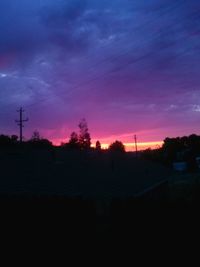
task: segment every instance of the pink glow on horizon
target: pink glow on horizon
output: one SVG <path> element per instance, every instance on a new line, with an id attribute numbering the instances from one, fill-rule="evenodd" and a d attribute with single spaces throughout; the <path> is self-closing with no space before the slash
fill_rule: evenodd
<path id="1" fill-rule="evenodd" d="M 154 141 L 150 142 L 138 142 L 137 147 L 138 145 L 138 150 L 152 149 L 156 149 L 161 147 L 163 145 L 163 141 Z M 110 140 L 110 142 L 105 143 L 103 142 L 104 140 L 100 138 L 99 139 L 93 140 L 92 141 L 92 147 L 95 147 L 96 141 L 99 140 L 101 144 L 102 148 L 103 149 L 107 149 L 111 143 L 112 143 L 117 139 Z M 123 143 L 125 146 L 127 152 L 130 151 L 135 151 L 135 143 L 123 142 Z M 55 146 L 60 146 L 62 142 L 63 143 L 66 143 L 66 140 L 60 139 L 53 139 L 52 141 Z"/>
<path id="2" fill-rule="evenodd" d="M 189 135 L 193 133 L 199 134 L 196 128 L 192 130 L 188 127 L 182 129 L 169 125 L 171 126 L 157 128 L 147 129 L 142 129 L 138 131 L 132 131 L 127 127 L 127 131 L 123 133 L 120 133 L 120 129 L 116 129 L 116 134 L 109 134 L 104 133 L 101 128 L 98 134 L 99 129 L 93 124 L 89 123 L 90 127 L 89 126 L 89 131 L 92 137 L 92 146 L 94 147 L 98 139 L 102 145 L 102 148 L 106 149 L 111 144 L 117 140 L 121 141 L 125 146 L 127 151 L 135 151 L 134 136 L 136 133 L 138 144 L 138 150 L 144 150 L 149 148 L 156 149 L 163 146 L 163 140 L 167 137 L 171 138 L 179 136 Z M 54 145 L 59 146 L 63 143 L 67 143 L 69 139 L 70 133 L 75 129 L 76 125 L 71 125 L 67 126 L 65 125 L 60 128 L 55 128 L 50 130 L 48 129 L 44 129 L 41 131 L 41 135 L 46 138 L 52 141 Z M 112 127 L 110 132 L 113 132 Z"/>

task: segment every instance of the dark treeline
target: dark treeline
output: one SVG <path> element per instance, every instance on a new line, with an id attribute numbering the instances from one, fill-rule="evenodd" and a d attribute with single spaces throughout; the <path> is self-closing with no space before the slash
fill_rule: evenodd
<path id="1" fill-rule="evenodd" d="M 172 163 L 177 162 L 186 162 L 191 170 L 197 168 L 196 159 L 198 157 L 200 157 L 200 136 L 193 134 L 189 136 L 178 137 L 174 138 L 166 138 L 162 147 L 158 149 L 154 150 L 148 149 L 142 152 L 142 156 L 147 159 L 149 159 L 162 162 L 168 165 L 172 165 Z"/>
<path id="2" fill-rule="evenodd" d="M 39 132 L 35 131 L 33 134 L 33 135 L 30 140 L 25 141 L 21 143 L 20 142 L 18 136 L 14 135 L 10 136 L 6 135 L 0 135 L 0 149 L 16 149 L 21 147 L 25 148 L 35 148 L 48 149 L 53 147 L 52 142 L 51 142 L 48 140 L 40 137 Z"/>
<path id="3" fill-rule="evenodd" d="M 157 161 L 165 164 L 169 166 L 176 162 L 187 162 L 190 169 L 194 169 L 196 164 L 196 158 L 200 156 L 200 136 L 193 134 L 189 136 L 178 137 L 174 138 L 167 138 L 165 139 L 162 147 L 158 149 L 148 149 L 139 152 L 140 157 L 150 160 Z M 101 144 L 98 140 L 96 143 L 96 146 L 92 148 L 91 145 L 91 138 L 86 120 L 82 119 L 78 126 L 78 132 L 73 131 L 70 136 L 69 141 L 60 145 L 60 148 L 70 151 L 94 151 L 100 152 L 102 151 Z M 53 143 L 46 139 L 41 137 L 39 131 L 34 131 L 30 139 L 22 142 L 21 144 L 17 135 L 0 135 L 0 149 L 8 149 L 24 147 L 32 149 L 54 149 Z M 120 141 L 114 141 L 109 147 L 108 151 L 112 152 L 125 153 L 125 148 L 124 144 Z"/>
<path id="4" fill-rule="evenodd" d="M 61 143 L 60 148 L 71 151 L 83 151 L 96 150 L 97 152 L 101 152 L 102 150 L 100 141 L 97 141 L 96 144 L 95 148 L 91 148 L 91 137 L 89 132 L 87 123 L 85 119 L 82 119 L 78 126 L 79 130 L 79 133 L 73 131 L 70 136 L 69 141 L 65 143 Z M 53 143 L 47 139 L 41 137 L 39 132 L 38 131 L 34 131 L 31 138 L 29 140 L 23 141 L 21 144 L 17 135 L 0 135 L 0 149 L 4 149 L 21 148 L 19 147 L 34 149 L 53 149 L 54 147 Z M 121 141 L 114 141 L 110 146 L 108 151 L 123 153 L 125 152 L 125 147 Z"/>
<path id="5" fill-rule="evenodd" d="M 125 148 L 122 142 L 116 141 L 110 145 L 108 152 L 103 152 L 100 142 L 96 141 L 96 147 L 91 149 L 91 139 L 86 120 L 82 120 L 79 126 L 78 132 L 72 132 L 69 141 L 56 148 L 49 140 L 42 138 L 39 132 L 35 131 L 30 139 L 21 143 L 16 135 L 9 136 L 0 134 L 0 149 L 5 155 L 5 160 L 0 153 L 1 165 L 1 175 L 0 194 L 1 214 L 6 226 L 10 220 L 15 224 L 18 217 L 17 233 L 23 232 L 27 223 L 27 213 L 30 217 L 29 229 L 37 229 L 37 233 L 44 234 L 39 222 L 44 221 L 44 230 L 47 224 L 62 230 L 61 235 L 63 235 L 63 229 L 68 230 L 74 229 L 79 234 L 92 230 L 92 236 L 96 230 L 98 235 L 111 235 L 119 237 L 120 231 L 128 236 L 133 228 L 135 237 L 140 226 L 147 237 L 146 228 L 151 233 L 155 232 L 159 224 L 166 229 L 170 225 L 165 223 L 169 217 L 173 230 L 175 218 L 178 218 L 177 229 L 185 222 L 185 218 L 190 217 L 186 212 L 179 220 L 177 213 L 185 204 L 187 200 L 185 196 L 178 203 L 173 212 L 171 208 L 175 200 L 169 196 L 168 183 L 165 182 L 160 186 L 142 195 L 135 197 L 134 193 L 143 192 L 151 186 L 172 174 L 165 167 L 152 163 L 151 160 L 171 166 L 174 161 L 186 161 L 190 163 L 191 169 L 196 157 L 200 156 L 200 136 L 194 135 L 186 137 L 166 138 L 162 147 L 155 150 L 150 149 L 136 153 L 125 153 Z M 199 211 L 199 185 L 195 185 L 194 190 L 191 186 L 190 204 L 189 208 L 194 207 Z M 28 153 L 10 153 L 15 149 L 27 148 Z M 103 201 L 99 203 L 94 200 L 96 196 L 101 196 Z M 85 201 L 85 196 L 91 195 L 95 197 Z M 112 197 L 112 201 L 107 200 L 107 195 Z M 139 160 L 135 157 L 143 158 L 149 161 Z M 61 197 L 64 193 L 68 197 Z M 157 214 L 159 214 L 159 220 L 157 220 Z M 67 239 L 70 234 L 67 232 Z M 7 149 L 9 153 L 4 153 Z"/>

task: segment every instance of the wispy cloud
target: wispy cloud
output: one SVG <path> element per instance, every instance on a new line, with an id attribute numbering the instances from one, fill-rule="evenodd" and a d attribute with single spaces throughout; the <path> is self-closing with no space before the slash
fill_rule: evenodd
<path id="1" fill-rule="evenodd" d="M 199 100 L 200 94 L 199 90 L 200 30 L 198 13 L 200 9 L 200 5 L 197 1 L 147 0 L 130 1 L 126 0 L 109 1 L 103 0 L 72 0 L 68 1 L 40 0 L 31 1 L 23 0 L 18 1 L 6 0 L 0 0 L 0 98 L 2 113 L 15 110 L 17 106 L 24 105 L 31 116 L 31 122 L 27 131 L 27 135 L 38 126 L 46 127 L 47 131 L 53 128 L 59 129 L 66 129 L 66 135 L 75 128 L 78 121 L 83 116 L 87 118 L 93 135 L 102 137 L 102 139 L 117 136 L 128 140 L 129 136 L 123 137 L 124 133 L 145 132 L 149 134 L 152 141 L 157 140 L 174 133 L 183 133 L 187 127 L 192 131 L 198 131 Z M 1 130 L 8 128 L 6 117 L 1 122 Z M 64 134 L 63 130 L 57 130 L 56 135 L 60 138 Z M 14 126 L 10 126 L 10 131 L 15 130 Z"/>

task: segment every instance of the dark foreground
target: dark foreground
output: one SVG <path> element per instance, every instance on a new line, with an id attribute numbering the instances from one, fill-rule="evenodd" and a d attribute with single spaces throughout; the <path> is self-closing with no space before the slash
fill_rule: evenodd
<path id="1" fill-rule="evenodd" d="M 1 159 L 1 169 L 0 220 L 0 235 L 4 248 L 22 249 L 23 253 L 32 246 L 42 251 L 47 248 L 52 250 L 59 246 L 65 249 L 67 245 L 76 246 L 82 244 L 83 249 L 87 242 L 93 245 L 100 244 L 109 250 L 114 246 L 130 243 L 130 247 L 135 246 L 142 249 L 152 249 L 154 245 L 161 248 L 166 242 L 170 242 L 170 247 L 188 246 L 192 240 L 198 239 L 199 232 L 200 192 L 199 187 L 195 188 L 191 198 L 188 202 L 184 198 L 174 200 L 170 198 L 169 188 L 170 172 L 161 166 L 135 159 L 128 155 L 122 157 L 91 156 L 59 154 L 56 159 L 48 155 L 40 158 L 37 154 L 18 154 L 4 155 Z"/>
<path id="2" fill-rule="evenodd" d="M 23 249 L 23 253 L 32 246 L 43 251 L 43 248 L 53 250 L 58 248 L 65 249 L 69 246 L 82 246 L 83 250 L 88 243 L 93 246 L 102 245 L 104 249 L 111 249 L 115 246 L 122 246 L 130 244 L 130 248 L 135 246 L 139 249 L 145 250 L 158 249 L 166 249 L 167 244 L 170 244 L 169 250 L 173 248 L 177 249 L 189 247 L 197 241 L 199 237 L 199 203 L 191 204 L 158 202 L 142 200 L 129 199 L 125 200 L 114 200 L 111 204 L 109 214 L 104 214 L 100 215 L 96 213 L 95 203 L 91 200 L 61 198 L 53 197 L 49 198 L 9 197 L 1 197 L 0 203 L 1 219 L 1 229 L 0 233 L 4 248 L 13 249 Z"/>

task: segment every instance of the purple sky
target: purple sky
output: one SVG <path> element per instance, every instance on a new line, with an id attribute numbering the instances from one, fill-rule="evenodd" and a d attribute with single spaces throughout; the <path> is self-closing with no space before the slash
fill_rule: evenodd
<path id="1" fill-rule="evenodd" d="M 18 129 L 14 121 L 17 116 L 16 109 L 22 105 L 26 110 L 26 114 L 30 120 L 26 125 L 25 135 L 28 139 L 36 128 L 43 136 L 55 141 L 66 140 L 73 130 L 77 130 L 77 126 L 81 118 L 86 118 L 92 137 L 106 143 L 116 139 L 120 139 L 125 142 L 133 142 L 133 135 L 137 134 L 140 142 L 155 141 L 163 140 L 167 136 L 187 135 L 193 133 L 199 134 L 200 122 L 200 93 L 199 89 L 200 73 L 200 5 L 199 0 L 134 0 L 67 0 L 0 0 L 0 132 L 10 134 L 17 133 Z"/>

